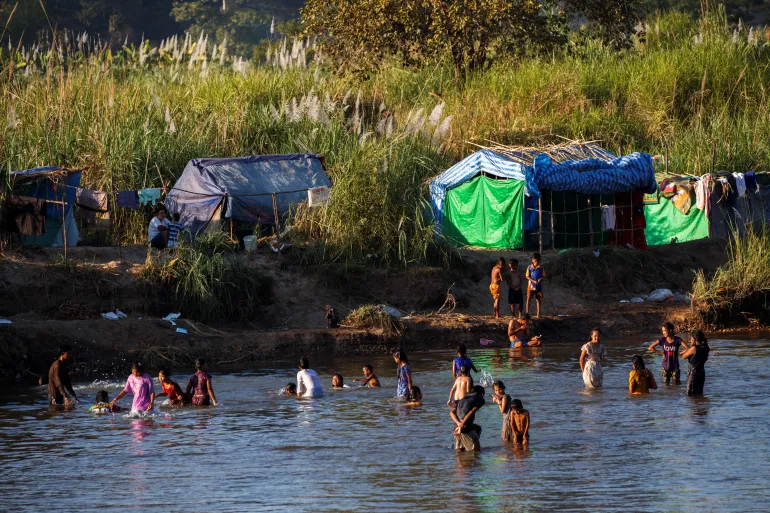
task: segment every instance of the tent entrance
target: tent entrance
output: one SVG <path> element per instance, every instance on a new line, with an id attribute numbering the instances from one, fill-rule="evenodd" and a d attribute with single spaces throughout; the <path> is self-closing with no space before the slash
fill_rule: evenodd
<path id="1" fill-rule="evenodd" d="M 496 249 L 517 249 L 522 247 L 523 241 L 522 237 L 524 181 L 512 179 L 493 179 L 486 176 L 479 176 L 447 191 L 442 224 L 443 233 L 450 244 L 457 246 L 471 246 Z"/>

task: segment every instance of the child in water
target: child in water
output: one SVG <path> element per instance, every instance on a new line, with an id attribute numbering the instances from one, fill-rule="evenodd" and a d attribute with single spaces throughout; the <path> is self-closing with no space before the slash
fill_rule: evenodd
<path id="1" fill-rule="evenodd" d="M 510 423 L 513 436 L 513 443 L 518 444 L 528 444 L 529 438 L 530 414 L 529 411 L 523 408 L 522 402 L 518 399 L 512 399 L 512 408 L 510 414 Z"/>
<path id="2" fill-rule="evenodd" d="M 122 411 L 122 408 L 119 406 L 110 406 L 110 402 L 109 400 L 107 391 L 102 390 L 102 391 L 97 392 L 95 404 L 88 409 L 89 412 L 96 414 L 100 414 L 113 413 Z"/>
<path id="3" fill-rule="evenodd" d="M 373 372 L 373 367 L 370 364 L 364 365 L 363 370 L 364 378 L 354 378 L 353 382 L 362 382 L 365 384 L 362 386 L 367 386 L 371 388 L 381 386 L 378 378 Z"/>
<path id="4" fill-rule="evenodd" d="M 473 383 L 469 375 L 469 369 L 464 365 L 460 367 L 460 374 L 455 381 L 451 389 L 447 405 L 451 404 L 454 397 L 454 401 L 458 401 L 462 399 L 472 391 Z"/>
<path id="5" fill-rule="evenodd" d="M 661 372 L 666 385 L 669 385 L 673 377 L 674 384 L 680 384 L 680 374 L 679 359 L 680 347 L 684 347 L 685 352 L 689 347 L 680 337 L 675 335 L 674 325 L 670 322 L 666 322 L 661 326 L 662 336 L 647 348 L 651 351 L 657 352 L 657 346 L 662 347 L 662 368 Z"/>
<path id="6" fill-rule="evenodd" d="M 501 434 L 503 442 L 509 443 L 513 441 L 513 434 L 510 421 L 511 401 L 511 396 L 506 394 L 504 382 L 497 380 L 493 384 L 494 395 L 493 398 L 493 402 L 497 404 L 502 415 L 503 419 Z"/>
<path id="7" fill-rule="evenodd" d="M 421 389 L 417 386 L 412 386 L 410 390 L 410 394 L 408 400 L 405 404 L 407 406 L 418 406 L 422 405 L 422 394 Z"/>
<path id="8" fill-rule="evenodd" d="M 471 371 L 479 373 L 479 370 L 475 366 L 472 361 L 467 355 L 467 349 L 465 345 L 461 343 L 457 347 L 456 351 L 458 356 L 453 360 L 453 378 L 456 379 L 460 374 L 460 368 L 464 365 Z M 472 383 L 472 376 L 471 381 Z"/>
<path id="9" fill-rule="evenodd" d="M 190 378 L 187 385 L 186 393 L 190 400 L 191 404 L 195 406 L 207 406 L 211 405 L 216 406 L 220 405 L 217 401 L 214 393 L 210 375 L 206 371 L 207 366 L 205 359 L 200 358 L 195 361 L 196 372 Z"/>
<path id="10" fill-rule="evenodd" d="M 350 388 L 349 386 L 345 385 L 344 384 L 344 380 L 342 375 L 337 373 L 333 375 L 332 380 L 332 385 L 333 389 L 341 389 Z"/>
<path id="11" fill-rule="evenodd" d="M 637 355 L 633 357 L 632 363 L 633 369 L 629 375 L 629 390 L 630 394 L 635 395 L 648 394 L 650 389 L 657 389 L 657 385 L 655 381 L 653 373 L 645 367 L 643 356 Z"/>
<path id="12" fill-rule="evenodd" d="M 171 375 L 168 369 L 164 368 L 159 370 L 158 379 L 164 391 L 157 396 L 168 396 L 170 405 L 183 405 L 188 402 L 179 384 L 171 380 Z"/>

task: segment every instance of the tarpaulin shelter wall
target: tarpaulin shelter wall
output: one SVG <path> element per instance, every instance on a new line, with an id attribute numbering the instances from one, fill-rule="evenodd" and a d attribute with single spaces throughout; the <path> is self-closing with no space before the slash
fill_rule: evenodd
<path id="1" fill-rule="evenodd" d="M 71 171 L 58 166 L 48 166 L 19 171 L 10 172 L 10 182 L 12 194 L 18 196 L 25 196 L 46 200 L 46 229 L 44 234 L 40 236 L 20 235 L 20 242 L 24 245 L 35 245 L 47 247 L 54 246 L 64 246 L 66 233 L 66 246 L 76 246 L 79 239 L 79 234 L 73 213 L 77 188 L 80 184 L 81 176 L 81 171 Z"/>
<path id="2" fill-rule="evenodd" d="M 291 206 L 306 201 L 308 189 L 332 186 L 323 166 L 323 156 L 312 154 L 288 154 L 241 157 L 237 158 L 208 158 L 191 160 L 167 196 L 165 204 L 170 213 L 180 213 L 180 224 L 194 233 L 206 227 L 209 222 L 219 217 L 251 223 L 276 223 L 273 201 L 275 199 L 279 218 L 285 216 Z"/>
<path id="3" fill-rule="evenodd" d="M 685 242 L 709 237 L 709 221 L 704 211 L 693 206 L 686 215 L 676 208 L 673 201 L 661 197 L 658 204 L 648 204 L 644 206 L 647 225 L 645 232 L 647 242 L 650 246 L 669 244 L 674 238 L 678 242 Z"/>

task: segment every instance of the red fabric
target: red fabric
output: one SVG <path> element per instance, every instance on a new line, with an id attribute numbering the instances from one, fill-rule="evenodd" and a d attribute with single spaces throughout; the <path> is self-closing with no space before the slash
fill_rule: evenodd
<path id="1" fill-rule="evenodd" d="M 630 244 L 634 249 L 645 250 L 648 248 L 644 232 L 646 226 L 646 222 L 643 205 L 644 193 L 640 191 L 635 191 L 630 193 L 619 193 L 615 194 L 615 211 L 616 217 L 615 226 L 615 230 L 611 235 L 609 243 L 614 245 L 623 246 Z"/>

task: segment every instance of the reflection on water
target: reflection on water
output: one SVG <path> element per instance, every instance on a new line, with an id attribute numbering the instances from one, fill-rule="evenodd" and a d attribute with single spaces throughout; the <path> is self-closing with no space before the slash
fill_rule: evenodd
<path id="1" fill-rule="evenodd" d="M 605 342 L 610 357 L 604 369 L 604 389 L 585 391 L 578 365 L 580 342 L 528 350 L 485 348 L 469 353 L 478 367 L 505 381 L 509 395 L 521 399 L 532 416 L 530 447 L 507 447 L 500 440 L 501 415 L 490 398 L 476 418 L 483 429 L 480 454 L 454 454 L 452 439 L 453 426 L 445 402 L 451 382 L 451 352 L 411 354 L 414 382 L 423 389 L 423 406 L 409 408 L 394 400 L 395 368 L 391 357 L 356 357 L 318 362 L 314 366 L 328 387 L 333 372 L 341 372 L 350 384 L 365 363 L 373 363 L 384 388 L 335 390 L 315 401 L 266 393 L 281 389 L 296 376 L 294 361 L 214 376 L 214 386 L 224 405 L 218 408 L 177 408 L 161 404 L 157 411 L 144 417 L 89 415 L 86 401 L 71 410 L 47 407 L 43 389 L 5 391 L 0 399 L 0 466 L 3 470 L 2 510 L 17 511 L 169 510 L 264 511 L 400 511 L 482 512 L 555 510 L 584 511 L 767 511 L 770 507 L 767 423 L 768 360 L 770 344 L 766 341 L 712 341 L 713 353 L 707 365 L 706 397 L 686 398 L 684 385 L 662 387 L 646 397 L 629 397 L 626 388 L 631 356 L 643 353 L 648 341 Z M 90 399 L 98 389 L 119 390 L 122 380 L 77 384 L 79 396 Z M 648 367 L 659 374 L 660 357 L 646 356 Z M 66 488 L 73 493 L 51 495 Z"/>

